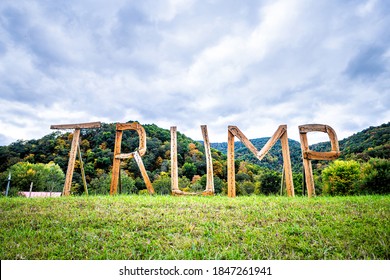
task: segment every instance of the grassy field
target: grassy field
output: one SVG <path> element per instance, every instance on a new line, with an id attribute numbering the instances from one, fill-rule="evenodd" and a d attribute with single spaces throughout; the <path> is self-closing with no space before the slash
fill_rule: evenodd
<path id="1" fill-rule="evenodd" d="M 160 196 L 92 196 L 86 197 L 36 198 L 0 198 L 0 232 L 1 244 L 0 255 L 1 259 L 139 259 L 169 260 L 176 259 L 194 260 L 257 259 L 390 259 L 390 196 L 332 197 L 303 198 L 269 197 L 238 197 L 234 199 L 226 197 L 182 197 Z"/>

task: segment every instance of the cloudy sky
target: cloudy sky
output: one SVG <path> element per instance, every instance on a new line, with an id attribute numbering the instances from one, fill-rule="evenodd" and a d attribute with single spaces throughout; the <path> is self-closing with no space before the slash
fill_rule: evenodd
<path id="1" fill-rule="evenodd" d="M 236 125 L 250 138 L 271 136 L 280 124 L 287 124 L 289 137 L 298 140 L 298 125 L 310 123 L 328 124 L 334 128 L 340 140 L 370 126 L 375 126 L 390 121 L 390 6 L 388 0 L 203 0 L 132 1 L 120 0 L 101 1 L 89 0 L 1 0 L 0 5 L 0 145 L 6 145 L 18 139 L 37 139 L 52 132 L 49 125 L 97 121 L 108 122 L 124 122 L 137 119 L 142 124 L 154 123 L 164 128 L 177 125 L 179 131 L 195 139 L 202 139 L 199 125 L 207 123 L 211 142 L 227 141 L 227 125 Z M 319 140 L 327 140 L 320 132 Z"/>

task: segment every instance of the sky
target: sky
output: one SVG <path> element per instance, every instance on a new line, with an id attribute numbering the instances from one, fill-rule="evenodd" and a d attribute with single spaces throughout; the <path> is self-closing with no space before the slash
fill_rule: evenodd
<path id="1" fill-rule="evenodd" d="M 49 125 L 100 121 L 110 123 L 136 120 L 143 124 L 155 124 L 167 129 L 176 125 L 178 131 L 196 140 L 202 139 L 200 125 L 207 125 L 211 142 L 227 142 L 227 125 L 237 125 L 248 138 L 270 137 L 282 123 L 288 125 L 288 137 L 299 141 L 298 125 L 314 123 L 330 125 L 340 140 L 371 126 L 376 126 L 390 121 L 390 8 L 388 0 L 203 0 L 130 1 L 122 0 L 99 1 L 93 0 L 1 0 L 0 5 L 0 145 L 7 145 L 17 140 L 38 139 L 52 132 Z M 308 137 L 311 142 L 325 141 L 329 138 L 323 133 L 313 133 Z"/>

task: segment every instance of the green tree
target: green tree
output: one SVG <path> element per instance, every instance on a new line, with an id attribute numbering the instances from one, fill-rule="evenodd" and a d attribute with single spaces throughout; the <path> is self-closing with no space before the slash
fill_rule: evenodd
<path id="1" fill-rule="evenodd" d="M 269 170 L 263 173 L 260 177 L 260 187 L 261 193 L 268 195 L 271 194 L 275 194 L 279 192 L 280 191 L 281 175 L 279 172 Z"/>
<path id="2" fill-rule="evenodd" d="M 358 194 L 359 189 L 360 169 L 360 164 L 353 160 L 347 161 L 337 160 L 332 162 L 329 166 L 322 171 L 323 191 L 324 194 L 337 195 L 353 195 Z"/>
<path id="3" fill-rule="evenodd" d="M 188 179 L 192 180 L 193 176 L 197 174 L 197 168 L 195 164 L 193 163 L 186 162 L 182 167 L 182 172 L 183 176 L 187 177 Z"/>
<path id="4" fill-rule="evenodd" d="M 33 191 L 61 191 L 63 187 L 64 179 L 65 175 L 61 169 L 58 165 L 51 162 L 47 164 L 37 163 L 37 164 L 26 162 L 19 162 L 10 167 L 7 171 L 3 172 L 2 177 L 6 178 L 11 171 L 11 185 L 12 193 L 15 194 L 19 191 L 29 191 L 31 183 L 33 183 Z"/>
<path id="5" fill-rule="evenodd" d="M 386 159 L 372 158 L 369 162 L 364 165 L 363 172 L 363 177 L 360 189 L 363 194 L 390 194 L 390 160 Z"/>
<path id="6" fill-rule="evenodd" d="M 162 173 L 152 184 L 156 194 L 167 195 L 171 193 L 171 179 L 167 174 L 163 173 Z"/>

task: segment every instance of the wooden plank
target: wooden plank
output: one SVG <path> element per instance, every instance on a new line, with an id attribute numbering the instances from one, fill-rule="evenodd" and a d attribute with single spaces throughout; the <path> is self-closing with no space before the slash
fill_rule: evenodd
<path id="1" fill-rule="evenodd" d="M 172 193 L 179 191 L 180 191 L 178 185 L 178 171 L 177 152 L 177 127 L 173 125 L 170 129 L 171 137 L 171 187 Z"/>
<path id="2" fill-rule="evenodd" d="M 78 143 L 77 145 L 78 155 L 80 163 L 80 166 L 82 178 L 85 193 L 88 197 L 88 191 L 86 179 L 84 168 L 84 166 L 81 154 L 80 144 Z"/>
<path id="3" fill-rule="evenodd" d="M 134 158 L 140 170 L 149 194 L 154 194 L 155 192 L 151 182 L 144 166 L 141 156 L 137 150 L 135 153 L 134 151 Z"/>
<path id="4" fill-rule="evenodd" d="M 70 195 L 70 193 L 72 181 L 74 169 L 76 156 L 78 143 L 79 143 L 80 135 L 80 128 L 78 128 L 74 130 L 70 153 L 69 158 L 66 176 L 63 192 L 64 196 L 66 196 Z"/>
<path id="5" fill-rule="evenodd" d="M 304 152 L 303 153 L 303 157 L 307 159 L 314 160 L 332 160 L 336 159 L 340 156 L 340 152 L 335 151 L 325 152 L 320 152 L 309 150 Z"/>
<path id="6" fill-rule="evenodd" d="M 69 124 L 52 125 L 51 124 L 50 129 L 77 129 L 94 128 L 100 128 L 101 126 L 101 122 L 91 122 L 87 123 Z"/>
<path id="7" fill-rule="evenodd" d="M 306 131 L 305 133 L 299 126 L 300 136 L 301 148 L 302 152 L 304 171 L 305 175 L 305 179 L 308 196 L 309 197 L 311 197 L 315 195 L 314 179 L 313 180 L 312 167 L 311 160 L 306 158 L 305 158 L 304 154 L 309 148 Z"/>
<path id="8" fill-rule="evenodd" d="M 257 153 L 257 158 L 261 161 L 264 157 L 269 151 L 271 149 L 287 130 L 287 125 L 280 125 L 276 131 L 273 135 L 267 142 L 260 151 L 260 152 Z"/>
<path id="9" fill-rule="evenodd" d="M 327 131 L 327 126 L 322 124 L 306 124 L 304 125 L 300 125 L 299 127 L 299 131 L 300 133 L 317 132 L 322 132 L 326 133 Z"/>
<path id="10" fill-rule="evenodd" d="M 206 188 L 204 194 L 206 195 L 214 194 L 215 190 L 214 189 L 214 181 L 213 166 L 211 152 L 209 139 L 208 135 L 207 126 L 205 125 L 201 125 L 201 129 L 203 137 L 205 150 L 206 161 L 207 177 Z"/>
<path id="11" fill-rule="evenodd" d="M 295 196 L 292 172 L 290 154 L 288 140 L 287 132 L 287 128 L 285 128 L 284 132 L 280 138 L 282 149 L 283 163 L 285 178 L 287 194 L 290 198 Z"/>
<path id="12" fill-rule="evenodd" d="M 237 126 L 228 126 L 228 130 L 244 144 L 257 158 L 259 152 L 258 151 L 256 148 L 242 132 Z"/>
<path id="13" fill-rule="evenodd" d="M 228 129 L 228 140 L 227 161 L 227 166 L 228 191 L 228 197 L 236 197 L 235 176 L 235 170 L 234 149 L 234 134 L 230 131 L 232 130 Z"/>
<path id="14" fill-rule="evenodd" d="M 112 176 L 110 188 L 110 195 L 114 195 L 117 193 L 117 189 L 119 177 L 120 169 L 120 159 L 116 158 L 116 156 L 120 154 L 121 150 L 121 146 L 123 131 L 117 129 L 116 134 L 115 144 L 114 151 L 113 165 L 112 172 Z"/>

